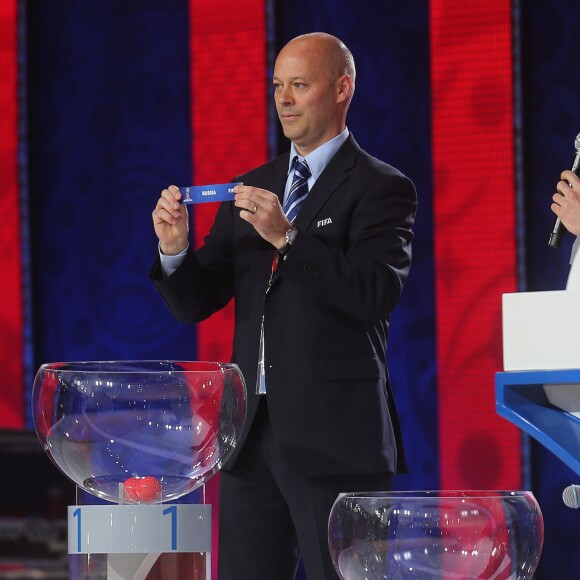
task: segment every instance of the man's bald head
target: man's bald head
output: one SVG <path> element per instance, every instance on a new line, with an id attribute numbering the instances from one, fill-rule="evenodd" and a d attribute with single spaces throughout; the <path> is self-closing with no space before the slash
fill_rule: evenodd
<path id="1" fill-rule="evenodd" d="M 352 80 L 352 89 L 349 102 L 354 92 L 356 73 L 354 58 L 351 52 L 345 44 L 337 37 L 327 33 L 321 32 L 313 32 L 298 36 L 287 43 L 281 52 L 286 48 L 296 43 L 306 43 L 321 52 L 328 65 L 329 72 L 333 81 L 345 74 L 349 76 Z"/>

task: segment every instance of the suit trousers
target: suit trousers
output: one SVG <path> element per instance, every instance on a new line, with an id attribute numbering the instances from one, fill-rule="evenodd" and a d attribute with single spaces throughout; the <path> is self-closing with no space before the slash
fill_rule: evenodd
<path id="1" fill-rule="evenodd" d="M 262 396 L 257 414 L 244 446 L 232 468 L 220 473 L 219 551 L 218 580 L 293 580 L 301 557 L 308 580 L 336 580 L 338 576 L 333 566 L 328 545 L 328 520 L 332 506 L 339 493 L 349 491 L 389 491 L 392 487 L 393 474 L 350 474 L 320 477 L 308 477 L 296 471 L 285 460 L 274 439 L 268 412 L 266 396 Z"/>

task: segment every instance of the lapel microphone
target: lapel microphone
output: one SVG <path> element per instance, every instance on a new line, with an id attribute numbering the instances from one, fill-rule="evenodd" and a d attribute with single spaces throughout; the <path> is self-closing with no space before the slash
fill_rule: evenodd
<path id="1" fill-rule="evenodd" d="M 567 232 L 566 228 L 561 222 L 560 217 L 557 218 L 548 242 L 549 246 L 553 248 L 559 248 L 562 239 Z M 578 176 L 580 177 L 580 134 L 577 134 L 575 141 L 576 154 L 573 165 L 571 170 Z"/>

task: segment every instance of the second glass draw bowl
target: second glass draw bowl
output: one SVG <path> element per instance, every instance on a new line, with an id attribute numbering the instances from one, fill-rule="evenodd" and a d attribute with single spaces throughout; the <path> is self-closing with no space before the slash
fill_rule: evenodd
<path id="1" fill-rule="evenodd" d="M 335 568 L 343 580 L 452 579 L 524 580 L 532 577 L 539 560 L 543 543 L 543 519 L 538 505 L 531 492 L 491 491 L 425 491 L 421 492 L 392 492 L 344 493 L 337 498 L 331 512 L 329 523 L 329 545 Z"/>

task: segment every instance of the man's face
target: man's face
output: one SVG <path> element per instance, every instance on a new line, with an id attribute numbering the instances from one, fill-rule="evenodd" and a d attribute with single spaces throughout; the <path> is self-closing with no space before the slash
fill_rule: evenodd
<path id="1" fill-rule="evenodd" d="M 338 134 L 343 128 L 342 108 L 338 106 L 339 99 L 338 79 L 333 79 L 331 67 L 325 52 L 323 43 L 312 40 L 298 40 L 291 43 L 282 49 L 275 63 L 273 81 L 275 102 L 278 114 L 285 136 L 292 141 L 300 154 L 304 156 Z"/>

